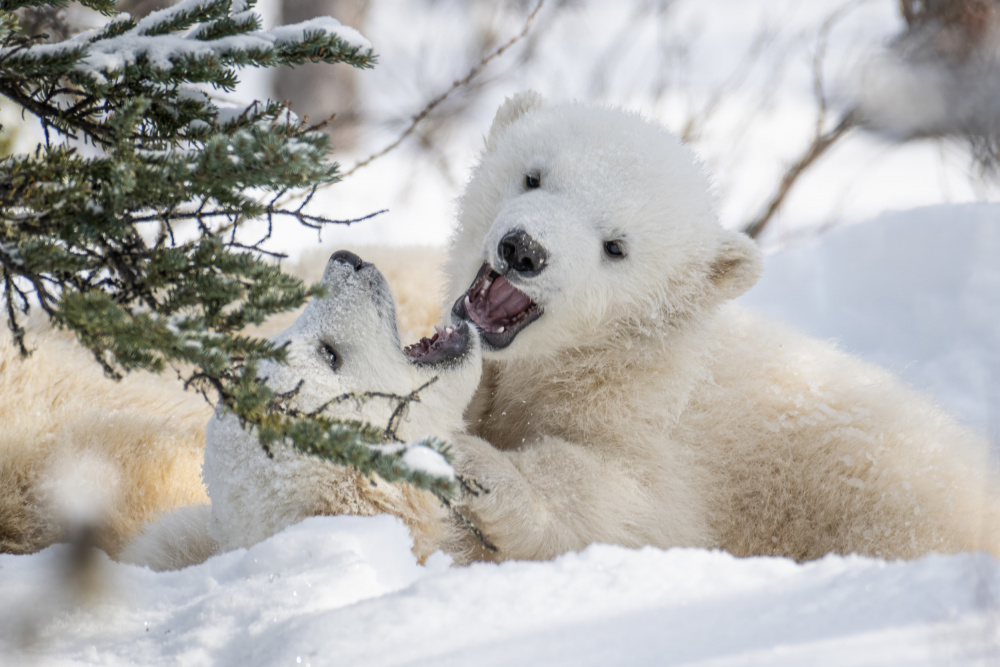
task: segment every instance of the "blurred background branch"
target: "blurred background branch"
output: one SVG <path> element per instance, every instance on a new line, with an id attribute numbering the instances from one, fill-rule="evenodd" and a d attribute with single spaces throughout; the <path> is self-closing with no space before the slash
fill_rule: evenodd
<path id="1" fill-rule="evenodd" d="M 998 198 L 996 120 L 1000 115 L 992 84 L 996 57 L 996 0 L 827 0 L 817 3 L 657 0 L 616 3 L 581 0 L 481 2 L 427 0 L 401 5 L 383 0 L 264 0 L 285 21 L 323 12 L 355 25 L 381 49 L 378 70 L 359 81 L 352 71 L 330 76 L 304 68 L 293 76 L 279 73 L 272 82 L 277 95 L 316 120 L 336 116 L 325 126 L 344 162 L 370 166 L 362 172 L 349 171 L 359 197 L 379 192 L 393 211 L 406 211 L 406 220 L 395 224 L 393 216 L 351 237 L 378 243 L 442 243 L 450 227 L 450 202 L 464 180 L 495 110 L 505 96 L 532 87 L 552 101 L 585 100 L 636 108 L 668 125 L 696 151 L 713 175 L 723 224 L 748 231 L 766 246 L 780 246 L 833 225 L 853 222 L 892 208 L 949 201 L 972 201 Z M 359 205 L 336 215 L 348 219 L 363 212 Z M 389 145 L 392 156 L 376 157 Z"/>
<path id="2" fill-rule="evenodd" d="M 328 14 L 368 35 L 380 53 L 380 66 L 362 78 L 349 68 L 300 67 L 247 78 L 234 95 L 239 103 L 274 95 L 329 134 L 340 162 L 369 168 L 349 175 L 356 185 L 335 197 L 316 196 L 313 206 L 348 220 L 370 212 L 372 196 L 392 212 L 376 223 L 350 230 L 352 242 L 442 244 L 450 228 L 450 202 L 462 185 L 495 110 L 505 96 L 532 87 L 552 101 L 586 100 L 635 108 L 666 124 L 694 149 L 714 177 L 720 217 L 726 226 L 748 230 L 763 246 L 778 247 L 831 226 L 866 219 L 884 210 L 926 204 L 999 199 L 1000 114 L 997 0 L 822 0 L 812 3 L 776 0 L 638 0 L 616 3 L 588 0 L 417 1 L 403 4 L 384 0 L 259 0 L 265 23 L 288 23 Z M 168 4 L 168 0 L 124 0 L 122 8 L 139 16 Z M 54 12 L 70 13 L 71 23 L 87 24 L 73 9 L 40 12 L 34 19 L 42 30 Z M 7 102 L 0 122 L 23 135 Z M 301 246 L 313 240 L 286 237 L 285 243 Z"/>

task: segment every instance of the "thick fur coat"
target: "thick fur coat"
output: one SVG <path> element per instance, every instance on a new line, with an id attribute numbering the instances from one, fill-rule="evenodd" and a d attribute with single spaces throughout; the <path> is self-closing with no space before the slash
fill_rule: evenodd
<path id="1" fill-rule="evenodd" d="M 400 405 L 398 398 L 419 390 L 418 399 L 406 404 L 396 433 L 403 443 L 429 436 L 447 439 L 464 428 L 462 412 L 480 382 L 481 366 L 478 337 L 466 326 L 443 329 L 425 343 L 425 354 L 402 349 L 393 297 L 384 277 L 374 265 L 343 251 L 330 258 L 322 282 L 328 294 L 312 300 L 292 325 L 271 340 L 288 348 L 288 365 L 262 364 L 260 374 L 277 393 L 295 392 L 290 404 L 307 414 L 319 410 L 325 415 L 386 426 Z M 441 548 L 452 550 L 451 516 L 436 496 L 405 483 L 389 484 L 377 477 L 369 479 L 355 471 L 308 456 L 287 445 L 275 444 L 267 455 L 253 432 L 243 428 L 234 416 L 217 411 L 207 427 L 204 476 L 211 502 L 211 534 L 223 550 L 250 546 L 309 516 L 325 514 L 392 514 L 403 519 L 411 529 L 418 557 L 423 558 Z"/>
<path id="2" fill-rule="evenodd" d="M 26 336 L 33 355 L 23 360 L 9 335 L 0 337 L 0 552 L 29 553 L 73 536 L 78 530 L 89 530 L 95 543 L 114 557 L 144 522 L 172 508 L 207 501 L 200 477 L 205 423 L 212 411 L 199 396 L 184 391 L 180 383 L 168 378 L 134 374 L 117 383 L 105 377 L 93 358 L 66 335 L 34 322 Z"/>
<path id="3" fill-rule="evenodd" d="M 808 560 L 832 551 L 893 558 L 982 548 L 998 554 L 997 483 L 987 464 L 986 444 L 958 426 L 925 397 L 908 390 L 886 372 L 741 309 L 730 301 L 753 285 L 761 268 L 760 253 L 746 236 L 721 228 L 713 211 L 709 183 L 691 153 L 665 130 L 633 113 L 581 104 L 547 106 L 537 94 L 525 93 L 507 101 L 498 112 L 481 157 L 460 200 L 459 225 L 450 246 L 447 269 L 453 317 L 476 323 L 482 332 L 486 362 L 482 385 L 467 413 L 470 431 L 493 445 L 488 450 L 472 438 L 460 451 L 459 469 L 479 479 L 492 493 L 470 500 L 468 509 L 504 558 L 545 558 L 598 541 L 629 545 L 720 547 L 739 555 L 772 554 Z"/>

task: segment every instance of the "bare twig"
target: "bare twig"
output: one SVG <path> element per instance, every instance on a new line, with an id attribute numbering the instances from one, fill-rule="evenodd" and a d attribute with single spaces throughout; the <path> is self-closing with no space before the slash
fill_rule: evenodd
<path id="1" fill-rule="evenodd" d="M 537 15 L 544 4 L 544 0 L 538 0 L 536 6 L 528 16 L 521 31 L 516 35 L 483 58 L 474 66 L 470 70 L 464 78 L 454 81 L 449 88 L 426 104 L 412 119 L 406 129 L 392 142 L 379 151 L 362 160 L 354 165 L 341 176 L 345 178 L 395 149 L 413 133 L 421 122 L 437 107 L 446 100 L 457 90 L 466 85 L 482 71 L 488 64 L 526 36 Z"/>
<path id="2" fill-rule="evenodd" d="M 483 547 L 487 550 L 495 553 L 499 553 L 499 549 L 489 541 L 479 527 L 471 520 L 459 511 L 456 505 L 450 501 L 442 498 L 441 502 L 452 514 L 459 521 L 475 536 Z"/>
<path id="3" fill-rule="evenodd" d="M 798 160 L 786 169 L 776 190 L 759 216 L 744 227 L 743 231 L 752 238 L 757 239 L 782 205 L 793 187 L 803 173 L 833 145 L 859 123 L 860 112 L 856 109 L 847 110 L 831 130 L 824 132 L 829 110 L 824 77 L 824 68 L 830 34 L 836 25 L 866 0 L 850 0 L 842 5 L 825 19 L 817 32 L 815 48 L 812 61 L 812 87 L 817 106 L 815 127 L 812 140 Z"/>
<path id="4" fill-rule="evenodd" d="M 337 113 L 332 113 L 329 117 L 306 128 L 306 132 L 310 132 L 319 131 L 325 128 L 337 118 Z M 308 117 L 305 118 L 308 120 Z"/>
<path id="5" fill-rule="evenodd" d="M 830 35 L 837 24 L 859 6 L 863 4 L 869 0 L 851 0 L 838 8 L 825 19 L 818 30 L 812 65 L 813 77 L 813 92 L 818 104 L 815 135 L 820 136 L 827 119 L 828 101 L 825 84 L 824 66 L 826 59 Z"/>
<path id="6" fill-rule="evenodd" d="M 679 133 L 680 138 L 685 142 L 693 142 L 700 139 L 705 127 L 721 108 L 723 102 L 732 95 L 749 76 L 751 72 L 764 55 L 774 39 L 774 35 L 765 27 L 758 31 L 753 42 L 744 56 L 725 80 L 712 92 L 699 110 L 690 112 L 687 120 Z"/>
<path id="7" fill-rule="evenodd" d="M 799 159 L 786 170 L 775 192 L 770 199 L 763 213 L 744 227 L 743 231 L 752 238 L 757 239 L 783 203 L 788 194 L 800 176 L 821 156 L 835 143 L 858 123 L 857 113 L 854 109 L 844 115 L 836 126 L 828 132 L 814 137 L 810 145 Z"/>
<path id="8" fill-rule="evenodd" d="M 5 266 L 3 269 L 3 276 L 5 292 L 5 303 L 7 312 L 8 326 L 13 335 L 15 344 L 19 351 L 22 358 L 31 355 L 25 344 L 25 329 L 19 321 L 15 308 L 15 289 L 13 277 L 9 273 Z M 23 294 L 18 294 L 25 303 L 27 303 Z"/>

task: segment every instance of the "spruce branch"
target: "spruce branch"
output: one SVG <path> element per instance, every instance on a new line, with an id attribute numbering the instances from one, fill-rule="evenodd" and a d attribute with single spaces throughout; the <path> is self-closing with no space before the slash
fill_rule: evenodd
<path id="1" fill-rule="evenodd" d="M 137 21 L 118 15 L 99 28 L 47 44 L 44 36 L 25 34 L 8 8 L 62 6 L 63 2 L 16 0 L 0 9 L 0 93 L 40 120 L 47 140 L 32 153 L 0 158 L 0 277 L 6 322 L 22 355 L 30 352 L 23 318 L 36 307 L 57 326 L 72 332 L 108 375 L 117 379 L 136 369 L 159 373 L 171 367 L 187 386 L 256 432 L 265 451 L 280 443 L 390 481 L 403 480 L 448 499 L 454 482 L 406 467 L 395 441 L 400 420 L 421 390 L 384 398 L 399 401 L 387 425 L 380 427 L 289 410 L 296 393 L 275 393 L 257 373 L 262 364 L 287 362 L 287 349 L 240 332 L 274 314 L 293 310 L 323 291 L 283 273 L 276 262 L 285 256 L 265 245 L 289 223 L 315 229 L 369 219 L 338 220 L 304 211 L 318 187 L 339 181 L 339 166 L 328 158 L 330 138 L 301 122 L 285 105 L 268 100 L 238 107 L 211 100 L 196 84 L 227 90 L 236 85 L 238 68 L 289 65 L 310 61 L 372 67 L 376 58 L 361 36 L 326 17 L 264 31 L 253 12 L 232 12 L 232 0 L 185 0 Z M 249 240 L 243 226 L 254 219 L 264 222 L 262 235 Z M 301 206 L 282 205 L 278 199 L 298 190 L 304 193 Z M 93 0 L 83 3 L 110 15 L 114 2 Z M 93 145 L 92 151 L 76 150 L 81 142 Z"/>

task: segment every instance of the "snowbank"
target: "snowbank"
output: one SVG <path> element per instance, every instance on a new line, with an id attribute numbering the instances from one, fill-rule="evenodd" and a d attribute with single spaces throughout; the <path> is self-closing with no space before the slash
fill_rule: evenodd
<path id="1" fill-rule="evenodd" d="M 890 563 L 854 557 L 830 557 L 803 565 L 777 558 L 737 559 L 725 553 L 691 549 L 633 550 L 600 545 L 544 563 L 515 562 L 448 570 L 444 557 L 419 567 L 409 552 L 406 527 L 392 518 L 324 517 L 310 519 L 248 550 L 229 553 L 181 572 L 161 574 L 103 561 L 105 592 L 83 609 L 59 608 L 38 593 L 49 588 L 67 556 L 67 547 L 54 547 L 32 557 L 0 556 L 6 599 L 19 618 L 33 606 L 38 623 L 18 647 L 12 619 L 3 619 L 8 664 L 23 664 L 36 657 L 41 664 L 314 665 L 600 665 L 623 664 L 676 665 L 895 665 L 986 664 L 1000 656 L 995 614 L 1000 564 L 985 555 L 931 556 L 911 563 Z"/>
<path id="2" fill-rule="evenodd" d="M 931 393 L 947 411 L 1000 446 L 1000 214 L 1000 204 L 969 204 L 937 206 L 886 213 L 867 223 L 836 228 L 804 244 L 767 257 L 763 278 L 740 302 L 771 317 L 788 322 L 814 336 L 837 341 L 842 348 L 892 370 L 917 389 Z"/>

